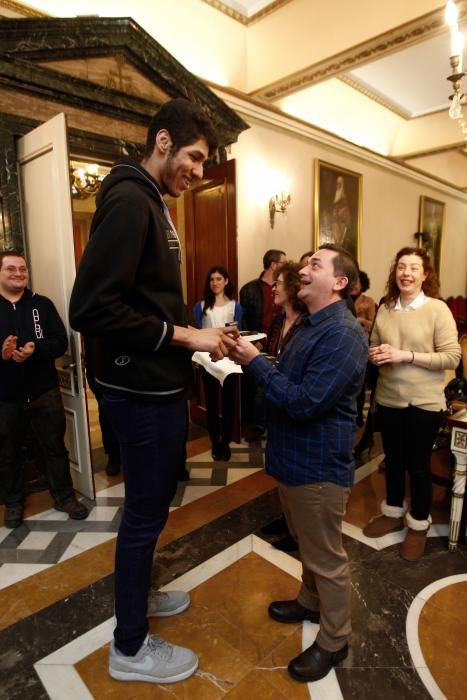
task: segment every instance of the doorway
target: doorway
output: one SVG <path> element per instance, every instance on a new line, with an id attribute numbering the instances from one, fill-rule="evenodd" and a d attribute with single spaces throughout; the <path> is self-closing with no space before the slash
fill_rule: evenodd
<path id="1" fill-rule="evenodd" d="M 206 171 L 204 179 L 184 194 L 185 243 L 186 253 L 187 297 L 188 309 L 192 310 L 195 302 L 203 298 L 204 281 L 208 270 L 214 265 L 219 264 L 226 268 L 234 287 L 234 296 L 238 300 L 237 234 L 236 219 L 236 184 L 235 180 L 236 166 L 235 160 L 228 160 Z M 194 397 L 190 403 L 191 421 L 206 428 L 207 422 L 203 384 L 199 370 L 195 366 L 195 386 Z M 240 443 L 240 382 L 236 378 L 234 421 L 232 439 Z"/>
<path id="2" fill-rule="evenodd" d="M 90 162 L 86 157 L 76 158 L 72 155 L 70 159 L 70 179 L 72 199 L 73 243 L 76 269 L 79 265 L 84 249 L 88 243 L 92 219 L 96 209 L 96 195 L 104 178 L 110 171 L 111 167 L 110 163 Z M 106 486 L 105 481 L 100 485 L 98 476 L 106 467 L 109 462 L 115 464 L 117 458 L 119 462 L 117 445 L 112 446 L 113 440 L 106 439 L 111 445 L 109 455 L 109 445 L 105 450 L 98 402 L 94 393 L 91 388 L 87 372 L 85 393 L 92 468 L 96 485 L 96 491 L 101 486 Z M 82 346 L 83 363 L 86 371 L 86 349 Z"/>

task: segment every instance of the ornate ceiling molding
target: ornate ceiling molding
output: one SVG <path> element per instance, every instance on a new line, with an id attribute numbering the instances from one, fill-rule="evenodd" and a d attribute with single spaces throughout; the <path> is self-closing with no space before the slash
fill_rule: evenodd
<path id="1" fill-rule="evenodd" d="M 248 17 L 228 6 L 220 0 L 201 0 L 212 7 L 244 25 L 248 26 L 256 22 L 265 18 L 266 16 L 279 9 L 290 2 L 292 0 L 274 0 L 267 6 L 253 15 Z"/>
<path id="2" fill-rule="evenodd" d="M 271 102 L 282 98 L 362 65 L 420 42 L 446 31 L 443 7 L 355 46 L 349 49 L 294 73 L 251 93 L 252 96 Z M 460 21 L 467 17 L 467 0 L 462 0 L 457 3 Z"/>
<path id="3" fill-rule="evenodd" d="M 27 6 L 14 0 L 0 0 L 0 8 L 4 8 L 11 11 L 16 12 L 21 16 L 28 17 L 45 17 L 50 16 L 45 13 Z"/>
<path id="4" fill-rule="evenodd" d="M 411 119 L 411 114 L 406 110 L 374 91 L 365 84 L 346 74 L 343 74 L 337 77 L 340 81 L 369 98 L 373 101 L 381 105 L 395 114 L 405 119 Z"/>
<path id="5" fill-rule="evenodd" d="M 256 123 L 264 123 L 286 132 L 290 132 L 334 149 L 338 152 L 353 156 L 362 161 L 371 163 L 426 186 L 430 187 L 454 197 L 467 204 L 467 189 L 454 185 L 431 174 L 430 175 L 406 163 L 402 158 L 385 156 L 376 153 L 364 147 L 359 146 L 299 118 L 286 114 L 272 104 L 266 104 L 236 91 L 222 86 L 215 86 L 211 83 L 217 94 L 233 109 L 244 118 L 249 120 L 251 127 Z M 462 143 L 456 145 L 462 148 Z"/>
<path id="6" fill-rule="evenodd" d="M 456 142 L 447 145 L 421 151 L 405 153 L 394 158 L 397 160 L 403 162 L 421 158 L 455 152 L 467 156 L 467 151 L 462 142 Z"/>

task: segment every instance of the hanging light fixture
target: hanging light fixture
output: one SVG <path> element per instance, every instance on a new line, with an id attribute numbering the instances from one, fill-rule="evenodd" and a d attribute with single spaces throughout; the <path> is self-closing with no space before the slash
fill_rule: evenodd
<path id="1" fill-rule="evenodd" d="M 79 199 L 83 199 L 94 196 L 98 191 L 105 174 L 99 172 L 99 166 L 96 164 L 80 164 L 80 167 L 73 168 L 73 165 L 70 169 L 70 176 L 72 196 Z"/>
<path id="2" fill-rule="evenodd" d="M 450 62 L 452 73 L 446 78 L 452 83 L 454 92 L 450 97 L 451 103 L 449 111 L 449 116 L 455 120 L 463 120 L 463 105 L 467 104 L 467 97 L 462 90 L 462 80 L 466 74 L 463 70 L 463 55 L 465 39 L 459 30 L 458 21 L 458 9 L 454 0 L 448 0 L 445 11 L 445 20 L 450 28 Z"/>

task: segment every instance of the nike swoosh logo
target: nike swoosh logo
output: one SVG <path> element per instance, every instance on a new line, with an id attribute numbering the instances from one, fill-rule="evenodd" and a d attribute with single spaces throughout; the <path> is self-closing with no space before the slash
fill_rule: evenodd
<path id="1" fill-rule="evenodd" d="M 150 655 L 148 654 L 140 661 L 131 661 L 131 669 L 127 669 L 133 671 L 150 672 L 153 668 L 153 661 Z"/>

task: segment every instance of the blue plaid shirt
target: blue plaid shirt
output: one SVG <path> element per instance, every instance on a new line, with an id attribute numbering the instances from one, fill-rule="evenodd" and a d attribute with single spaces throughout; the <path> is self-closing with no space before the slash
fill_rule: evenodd
<path id="1" fill-rule="evenodd" d="M 306 317 L 302 324 L 296 331 L 278 363 L 274 365 L 262 356 L 254 357 L 245 370 L 264 386 L 268 413 L 268 436 L 266 450 L 266 471 L 284 484 L 299 485 L 317 482 L 330 482 L 346 487 L 352 486 L 354 466 L 352 452 L 356 427 L 356 398 L 361 389 L 368 360 L 368 342 L 359 324 L 349 311 L 344 301 L 338 301 Z"/>

